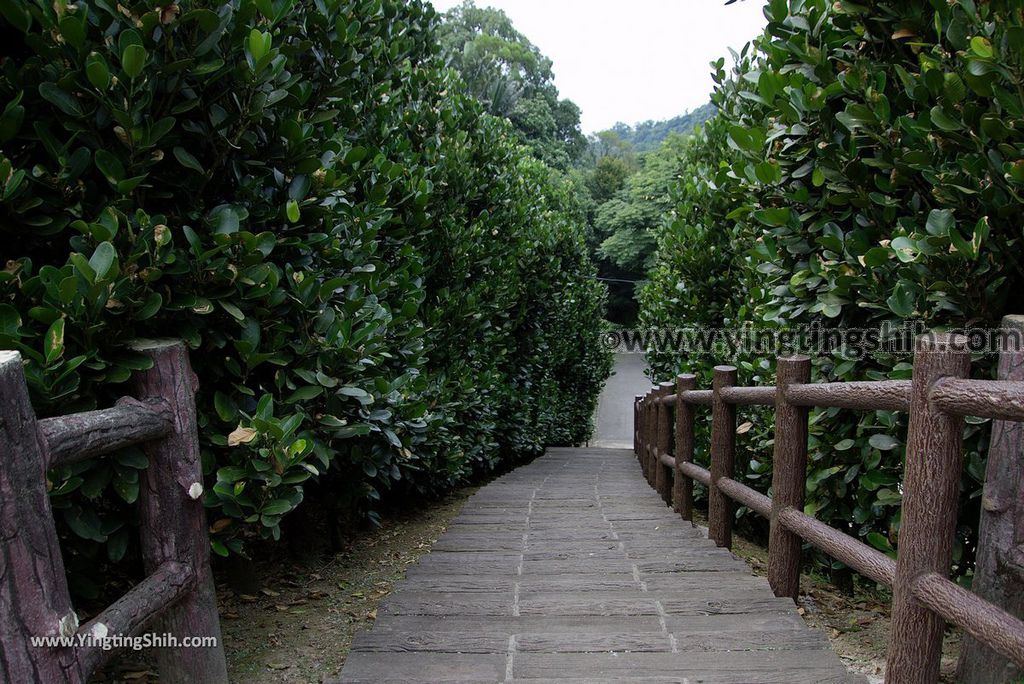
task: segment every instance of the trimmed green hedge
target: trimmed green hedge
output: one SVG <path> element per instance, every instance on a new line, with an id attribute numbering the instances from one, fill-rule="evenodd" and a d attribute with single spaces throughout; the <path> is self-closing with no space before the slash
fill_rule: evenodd
<path id="1" fill-rule="evenodd" d="M 537 454 L 545 445 L 581 442 L 611 359 L 598 347 L 604 294 L 586 254 L 581 217 L 563 180 L 517 145 L 507 123 L 487 116 L 437 54 L 434 10 L 417 0 L 243 0 L 178 3 L 155 9 L 152 2 L 51 2 L 0 3 L 5 30 L 13 36 L 0 80 L 0 224 L 8 261 L 0 276 L 0 347 L 22 351 L 34 400 L 41 415 L 85 409 L 108 402 L 143 360 L 124 350 L 123 341 L 143 335 L 186 338 L 200 383 L 198 402 L 215 551 L 225 555 L 249 536 L 279 537 L 281 518 L 302 503 L 304 482 L 318 477 L 348 508 L 370 509 L 386 491 L 421 494 L 439 491 L 498 464 Z M 123 557 L 130 535 L 124 510 L 104 492 L 134 501 L 144 460 L 130 452 L 51 473 L 53 502 L 76 535 L 105 545 L 110 559 Z"/>
<path id="2" fill-rule="evenodd" d="M 766 5 L 767 29 L 741 53 L 731 73 L 717 62 L 715 103 L 721 113 L 683 159 L 698 180 L 682 180 L 677 220 L 661 235 L 661 256 L 645 294 L 642 320 L 649 325 L 749 322 L 773 328 L 818 322 L 827 327 L 871 327 L 913 320 L 931 328 L 975 324 L 995 326 L 1010 308 L 1009 296 L 1024 287 L 1024 266 L 1019 255 L 1024 221 L 1024 26 L 1018 2 L 935 2 L 774 0 Z M 890 552 L 898 537 L 904 418 L 886 411 L 856 413 L 827 410 L 812 415 L 807 511 Z M 968 420 L 960 538 L 961 570 L 969 564 L 984 466 L 984 425 Z M 861 360 L 836 355 L 815 360 L 818 380 L 909 379 L 911 358 L 884 354 Z M 758 421 L 744 437 L 748 450 L 747 477 L 765 490 L 772 470 L 762 455 L 770 449 L 771 425 Z M 770 381 L 770 367 L 749 358 L 739 359 L 748 376 Z M 652 357 L 659 375 L 676 371 L 685 361 L 670 354 Z M 975 372 L 985 374 L 993 361 L 990 356 L 975 363 Z M 719 302 L 717 310 L 698 312 L 703 302 Z"/>

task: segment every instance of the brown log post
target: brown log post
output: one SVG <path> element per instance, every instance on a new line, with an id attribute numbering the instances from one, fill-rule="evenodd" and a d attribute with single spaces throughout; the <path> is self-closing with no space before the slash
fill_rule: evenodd
<path id="1" fill-rule="evenodd" d="M 664 399 L 671 394 L 675 384 L 671 382 L 661 382 L 659 386 L 657 412 L 657 424 L 658 428 L 656 444 L 657 456 L 670 454 L 670 444 L 672 436 L 671 409 Z M 671 468 L 663 463 L 659 458 L 655 458 L 656 476 L 656 490 L 667 505 L 671 505 L 673 472 Z"/>
<path id="2" fill-rule="evenodd" d="M 735 442 L 736 430 L 736 407 L 725 402 L 721 396 L 721 389 L 735 385 L 737 374 L 736 367 L 723 365 L 714 367 L 712 411 L 711 460 L 711 481 L 709 492 L 708 535 L 720 547 L 731 548 L 734 507 L 732 500 L 717 488 L 716 481 L 721 478 L 732 478 L 734 473 Z"/>
<path id="3" fill-rule="evenodd" d="M 635 444 L 635 455 L 638 461 L 641 459 L 643 447 L 643 421 L 644 399 L 642 395 L 638 395 L 636 403 L 634 418 Z"/>
<path id="4" fill-rule="evenodd" d="M 641 396 L 637 406 L 636 422 L 637 444 L 636 457 L 638 462 L 641 467 L 641 472 L 643 469 L 643 457 L 645 446 L 645 424 L 646 396 Z"/>
<path id="5" fill-rule="evenodd" d="M 195 588 L 157 621 L 162 630 L 173 634 L 180 640 L 185 637 L 216 637 L 216 646 L 205 648 L 160 648 L 156 653 L 162 683 L 167 684 L 188 684 L 194 682 L 219 684 L 228 680 L 214 586 L 209 561 L 210 548 L 202 499 L 203 490 L 194 396 L 196 386 L 185 345 L 181 341 L 161 340 L 138 340 L 130 346 L 153 359 L 153 368 L 134 375 L 133 384 L 137 398 L 161 397 L 170 404 L 175 430 L 165 438 L 143 444 L 143 449 L 149 458 L 149 467 L 142 473 L 139 500 L 139 522 L 144 563 L 147 573 L 155 573 L 164 563 L 175 561 L 192 567 L 195 572 Z"/>
<path id="6" fill-rule="evenodd" d="M 656 453 L 658 398 L 658 386 L 654 384 L 648 394 L 647 431 L 648 438 L 645 453 L 645 475 L 648 482 L 652 487 L 655 485 L 656 470 Z"/>
<path id="7" fill-rule="evenodd" d="M 787 508 L 803 511 L 806 484 L 806 472 L 808 445 L 808 408 L 794 406 L 786 400 L 786 389 L 793 384 L 804 384 L 810 381 L 811 365 L 810 358 L 801 354 L 777 359 L 771 520 L 769 539 L 768 580 L 776 596 L 798 599 L 802 541 L 798 535 L 786 529 L 779 521 L 779 514 Z"/>
<path id="8" fill-rule="evenodd" d="M 997 420 L 992 423 L 990 443 L 982 501 L 975 572 L 972 587 L 974 593 L 1019 618 L 1024 619 L 1024 478 L 1024 423 Z M 972 684 L 1018 681 L 1024 677 L 1024 672 L 1011 661 L 968 634 L 964 634 L 958 669 L 958 680 Z M 1006 316 L 1001 323 L 1005 333 L 997 371 L 997 380 L 1023 381 L 1024 374 L 1024 316 Z"/>
<path id="9" fill-rule="evenodd" d="M 645 474 L 646 460 L 647 436 L 647 397 L 645 394 L 641 399 L 638 408 L 638 415 L 637 419 L 638 431 L 638 445 L 637 458 L 641 468 L 641 472 Z"/>
<path id="10" fill-rule="evenodd" d="M 3 542 L 0 546 L 0 682 L 82 682 L 72 649 L 31 647 L 30 637 L 60 636 L 72 638 L 78 627 L 78 619 L 72 608 L 60 549 L 46 486 L 45 448 L 30 400 L 20 354 L 13 351 L 0 351 L 0 538 Z"/>
<path id="11" fill-rule="evenodd" d="M 662 486 L 663 474 L 663 470 L 659 458 L 661 451 L 662 443 L 663 421 L 663 414 L 664 408 L 661 402 L 663 395 L 662 389 L 659 384 L 653 392 L 654 401 L 653 414 L 653 429 L 651 469 L 651 485 L 660 496 Z"/>
<path id="12" fill-rule="evenodd" d="M 645 453 L 647 440 L 646 429 L 647 405 L 647 398 L 645 394 L 641 399 L 638 406 L 637 426 L 638 436 L 638 442 L 637 459 L 641 468 L 641 472 L 644 472 L 645 462 Z"/>
<path id="13" fill-rule="evenodd" d="M 673 491 L 673 503 L 675 511 L 679 513 L 684 520 L 693 520 L 693 482 L 689 477 L 685 477 L 682 472 L 682 463 L 693 463 L 695 447 L 695 419 L 693 407 L 683 400 L 683 392 L 694 389 L 696 385 L 696 376 L 692 374 L 679 374 L 676 379 L 676 384 L 674 452 L 676 463 Z"/>
<path id="14" fill-rule="evenodd" d="M 633 423 L 632 427 L 633 437 L 633 453 L 639 455 L 640 447 L 640 403 L 642 399 L 642 395 L 634 395 L 633 414 Z"/>
<path id="15" fill-rule="evenodd" d="M 914 598 L 913 585 L 917 578 L 930 572 L 948 576 L 951 563 L 962 461 L 962 419 L 934 409 L 927 398 L 932 385 L 943 377 L 967 377 L 970 367 L 970 356 L 965 351 L 966 337 L 931 332 L 917 339 L 913 366 L 911 400 L 904 474 L 902 516 L 892 603 L 891 640 L 887 661 L 887 681 L 897 684 L 914 683 L 925 684 L 938 681 L 944 620 Z"/>

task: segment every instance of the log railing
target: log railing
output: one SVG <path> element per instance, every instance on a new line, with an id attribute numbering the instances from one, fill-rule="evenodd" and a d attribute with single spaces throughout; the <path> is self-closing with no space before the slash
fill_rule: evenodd
<path id="1" fill-rule="evenodd" d="M 689 521 L 693 519 L 693 480 L 708 488 L 708 537 L 729 549 L 737 502 L 770 520 L 768 578 L 775 595 L 798 598 L 802 543 L 807 542 L 868 577 L 893 589 L 892 626 L 887 665 L 887 682 L 938 682 L 944 622 L 956 624 L 982 649 L 994 656 L 996 676 L 1024 665 L 1024 621 L 949 580 L 962 465 L 962 417 L 968 415 L 1008 421 L 1024 421 L 1024 382 L 1018 377 L 993 381 L 969 379 L 970 355 L 965 352 L 965 339 L 936 333 L 918 338 L 911 381 L 810 383 L 811 360 L 804 355 L 778 359 L 775 387 L 737 387 L 735 367 L 716 366 L 711 390 L 696 389 L 695 375 L 680 374 L 674 383 L 663 382 L 635 400 L 634 448 L 645 475 L 663 499 Z M 803 513 L 808 449 L 809 407 L 909 411 L 899 547 L 896 560 Z M 737 405 L 775 406 L 772 494 L 770 498 L 733 479 Z M 694 464 L 696 406 L 711 406 L 710 470 Z M 1021 458 L 1019 438 L 1015 454 L 991 450 L 990 461 Z M 999 552 L 1024 557 L 1020 538 L 1014 547 Z M 970 681 L 1004 681 L 969 674 Z M 1019 592 L 1024 573 L 1013 579 Z M 1024 517 L 1020 518 L 1017 534 L 1024 532 Z M 1020 502 L 1003 502 L 1009 509 Z M 993 430 L 1005 429 L 997 420 Z M 987 552 L 979 547 L 979 560 Z"/>
<path id="2" fill-rule="evenodd" d="M 209 558 L 209 542 L 201 496 L 203 492 L 194 399 L 195 383 L 184 344 L 173 341 L 138 341 L 132 348 L 152 359 L 153 367 L 134 374 L 133 397 L 124 397 L 112 408 L 37 421 L 31 406 L 20 353 L 0 350 L 0 625 L 0 682 L 82 683 L 133 639 L 149 631 L 161 642 L 155 652 L 162 683 L 228 682 Z M 88 623 L 80 625 L 72 606 L 46 485 L 46 470 L 139 443 L 150 463 L 141 476 L 138 511 L 142 553 L 147 577 Z M 208 640 L 196 648 L 196 638 Z"/>

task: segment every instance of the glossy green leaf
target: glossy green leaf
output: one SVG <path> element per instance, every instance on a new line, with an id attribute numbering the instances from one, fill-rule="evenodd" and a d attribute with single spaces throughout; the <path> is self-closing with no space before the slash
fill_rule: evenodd
<path id="1" fill-rule="evenodd" d="M 134 79 L 141 75 L 146 65 L 148 58 L 148 53 L 142 45 L 134 44 L 129 44 L 124 50 L 121 56 L 122 67 L 129 78 Z"/>
<path id="2" fill-rule="evenodd" d="M 95 88 L 101 91 L 106 91 L 109 86 L 111 77 L 110 76 L 109 68 L 103 56 L 98 53 L 94 52 L 86 59 L 86 74 L 89 81 Z"/>
<path id="3" fill-rule="evenodd" d="M 54 83 L 48 82 L 43 82 L 38 87 L 39 94 L 45 99 L 56 106 L 64 113 L 73 117 L 82 117 L 84 113 L 77 99 Z"/>
<path id="4" fill-rule="evenodd" d="M 173 149 L 174 156 L 182 166 L 202 174 L 206 172 L 196 157 L 182 147 L 178 146 Z"/>

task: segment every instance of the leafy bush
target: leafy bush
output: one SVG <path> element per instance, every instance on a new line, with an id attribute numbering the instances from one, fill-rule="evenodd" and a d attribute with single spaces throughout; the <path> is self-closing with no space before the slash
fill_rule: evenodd
<path id="1" fill-rule="evenodd" d="M 721 170 L 705 173 L 730 200 L 725 212 L 719 203 L 698 219 L 727 233 L 731 252 L 743 255 L 745 272 L 724 295 L 745 304 L 736 314 L 762 325 L 779 326 L 816 322 L 835 327 L 873 327 L 915 319 L 932 328 L 973 323 L 995 325 L 1007 310 L 1009 293 L 1020 290 L 1024 274 L 1020 258 L 1022 159 L 1022 52 L 1024 27 L 1017 2 L 841 2 L 775 0 L 766 5 L 766 33 L 741 53 L 730 74 L 717 62 L 715 98 L 728 139 L 717 146 Z M 887 551 L 898 538 L 903 417 L 887 411 L 852 414 L 831 409 L 813 415 L 807 508 L 823 519 L 850 529 Z M 886 355 L 851 360 L 837 356 L 816 359 L 816 375 L 820 380 L 901 379 L 910 377 L 909 357 Z M 977 520 L 975 503 L 984 469 L 982 426 L 972 423 L 967 427 L 967 457 L 961 530 L 966 550 Z M 662 252 L 659 270 L 684 281 L 697 302 L 722 296 L 678 262 L 693 263 L 699 258 Z M 647 322 L 666 325 L 663 284 L 648 291 Z M 677 224 L 662 237 L 662 245 L 690 252 L 684 225 Z M 767 444 L 769 426 L 763 426 L 761 442 Z"/>
<path id="2" fill-rule="evenodd" d="M 216 3 L 38 2 L 0 4 L 12 41 L 0 80 L 0 224 L 10 259 L 0 277 L 0 347 L 21 350 L 40 414 L 85 409 L 108 401 L 143 360 L 124 350 L 124 340 L 141 336 L 172 336 L 187 339 L 201 387 L 197 398 L 216 551 L 238 550 L 247 535 L 280 536 L 280 519 L 299 505 L 309 478 L 320 478 L 345 505 L 370 507 L 387 490 L 435 492 L 510 459 L 536 454 L 544 444 L 580 442 L 610 362 L 597 346 L 603 299 L 560 180 L 516 144 L 507 123 L 487 116 L 437 54 L 434 11 L 422 3 L 391 0 L 235 0 Z M 102 495 L 110 487 L 128 503 L 136 497 L 141 460 L 129 453 L 110 462 L 81 464 L 51 474 L 54 504 L 77 535 L 105 545 L 112 561 L 123 556 L 129 536 L 123 511 Z"/>

